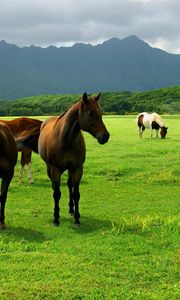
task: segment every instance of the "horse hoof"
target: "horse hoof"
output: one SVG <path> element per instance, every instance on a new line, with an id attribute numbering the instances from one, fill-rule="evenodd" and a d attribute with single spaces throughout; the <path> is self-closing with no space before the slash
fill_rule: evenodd
<path id="1" fill-rule="evenodd" d="M 74 226 L 75 228 L 79 228 L 80 226 L 80 222 L 78 223 L 74 223 Z"/>
<path id="2" fill-rule="evenodd" d="M 58 227 L 60 226 L 60 223 L 58 222 L 53 222 L 53 226 Z"/>

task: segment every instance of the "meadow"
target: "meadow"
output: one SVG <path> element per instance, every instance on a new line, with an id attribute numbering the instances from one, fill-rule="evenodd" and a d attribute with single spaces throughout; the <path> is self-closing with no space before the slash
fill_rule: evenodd
<path id="1" fill-rule="evenodd" d="M 81 197 L 80 202 L 81 224 L 79 228 L 74 227 L 74 219 L 68 213 L 68 190 L 66 185 L 67 177 L 66 173 L 62 176 L 61 221 L 60 227 L 53 227 L 53 205 L 51 185 L 46 173 L 45 165 L 38 155 L 33 154 L 32 163 L 32 169 L 35 181 L 33 185 L 29 186 L 25 175 L 23 184 L 19 185 L 18 178 L 19 162 L 16 167 L 15 174 L 10 187 L 6 208 L 6 221 L 7 229 L 0 233 L 0 300 L 61 299 L 65 300 L 138 299 L 168 299 L 179 299 L 179 238 L 178 231 L 180 192 L 180 116 L 164 116 L 165 123 L 169 128 L 167 138 L 163 140 L 154 138 L 150 141 L 150 132 L 145 129 L 143 140 L 139 138 L 134 116 L 105 116 L 104 121 L 111 135 L 108 143 L 100 146 L 90 134 L 84 133 L 87 152 L 83 178 L 80 187 Z"/>

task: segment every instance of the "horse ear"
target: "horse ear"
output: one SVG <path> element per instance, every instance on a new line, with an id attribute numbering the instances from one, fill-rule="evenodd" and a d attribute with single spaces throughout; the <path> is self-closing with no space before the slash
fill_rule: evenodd
<path id="1" fill-rule="evenodd" d="M 88 102 L 88 97 L 86 91 L 83 95 L 83 102 L 86 103 Z"/>
<path id="2" fill-rule="evenodd" d="M 99 94 L 95 97 L 96 101 L 98 101 L 101 95 L 101 92 L 99 92 Z"/>
<path id="3" fill-rule="evenodd" d="M 168 127 L 165 128 L 168 129 Z"/>

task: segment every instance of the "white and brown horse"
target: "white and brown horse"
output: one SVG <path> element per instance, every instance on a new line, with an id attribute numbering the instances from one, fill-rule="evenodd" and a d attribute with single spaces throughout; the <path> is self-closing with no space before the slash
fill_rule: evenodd
<path id="1" fill-rule="evenodd" d="M 142 112 L 144 113 L 140 113 L 137 117 L 137 124 L 139 128 L 139 135 L 141 139 L 143 134 L 143 133 L 146 128 L 150 129 L 150 133 L 151 139 L 153 134 L 153 129 L 157 130 L 156 131 L 156 138 L 158 138 L 158 133 L 160 128 L 161 139 L 162 138 L 163 140 L 166 136 L 168 127 L 165 126 L 163 121 L 161 117 L 156 113 L 155 112 L 150 114 L 146 112 Z"/>

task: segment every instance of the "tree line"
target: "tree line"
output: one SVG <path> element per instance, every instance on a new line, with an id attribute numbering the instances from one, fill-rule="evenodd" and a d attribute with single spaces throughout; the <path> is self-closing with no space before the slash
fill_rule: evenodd
<path id="1" fill-rule="evenodd" d="M 103 113 L 108 114 L 134 114 L 145 111 L 150 112 L 155 111 L 161 114 L 167 113 L 168 114 L 180 113 L 180 86 L 176 86 L 174 87 L 164 88 L 156 90 L 143 92 L 131 92 L 127 91 L 117 92 L 103 92 L 101 96 L 101 102 L 100 102 Z M 20 116 L 24 115 L 28 116 L 53 115 L 57 115 L 68 109 L 71 105 L 80 100 L 81 95 L 74 94 L 76 95 L 70 94 L 72 95 L 49 95 L 33 96 L 31 97 L 13 100 L 0 101 L 0 116 Z"/>

